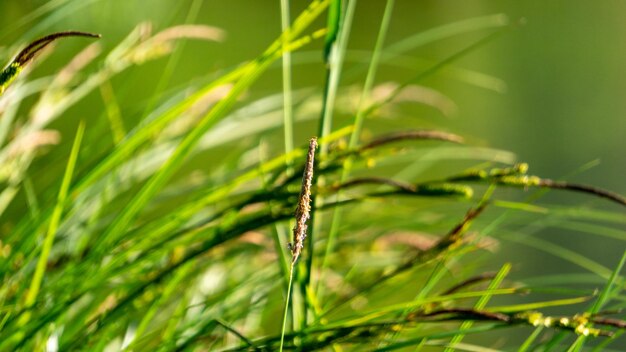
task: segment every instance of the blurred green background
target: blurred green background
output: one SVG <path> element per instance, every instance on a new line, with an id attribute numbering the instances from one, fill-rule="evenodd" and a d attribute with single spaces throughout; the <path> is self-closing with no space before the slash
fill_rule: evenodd
<path id="1" fill-rule="evenodd" d="M 456 112 L 449 117 L 429 107 L 403 103 L 402 118 L 388 123 L 392 128 L 436 126 L 467 136 L 471 143 L 511 151 L 530 164 L 530 172 L 545 177 L 592 184 L 626 194 L 626 137 L 626 100 L 623 95 L 626 90 L 626 2 L 615 0 L 596 2 L 582 0 L 542 1 L 429 0 L 425 1 L 400 0 L 396 3 L 387 43 L 393 43 L 411 35 L 434 27 L 479 16 L 502 14 L 521 24 L 453 64 L 493 76 L 505 83 L 506 88 L 495 92 L 436 75 L 421 83 L 443 93 L 456 103 Z M 216 26 L 225 30 L 228 38 L 222 43 L 187 41 L 176 64 L 176 72 L 167 87 L 176 87 L 191 81 L 205 79 L 218 70 L 232 67 L 259 54 L 280 32 L 279 0 L 194 1 L 201 6 L 197 16 L 190 14 L 193 0 L 31 1 L 0 1 L 2 60 L 7 62 L 19 45 L 50 32 L 72 29 L 101 33 L 104 47 L 111 49 L 140 22 L 149 21 L 157 31 L 175 24 L 194 23 Z M 132 107 L 121 113 L 129 127 L 139 120 L 143 110 L 155 92 L 155 88 L 168 58 L 130 69 L 112 81 L 121 106 Z M 536 236 L 572 249 L 610 268 L 614 267 L 623 249 L 623 243 L 584 235 L 584 231 L 537 226 Z M 494 261 L 524 262 L 515 268 L 514 277 L 531 273 L 558 274 L 582 270 L 552 255 L 519 245 L 502 246 Z M 349 46 L 352 53 L 373 48 L 384 5 L 384 1 L 359 1 Z M 294 55 L 294 62 L 302 62 L 294 70 L 294 88 L 314 87 L 319 93 L 324 81 L 324 68 L 319 50 L 320 42 Z M 412 57 L 437 62 L 459 51 L 489 33 L 482 31 L 461 35 L 422 47 L 409 53 Z M 59 44 L 54 53 L 31 73 L 30 79 L 56 72 L 86 44 L 80 40 L 66 40 Z M 99 94 L 93 94 L 72 109 L 52 127 L 70 133 L 80 117 L 89 120 L 104 119 L 103 115 L 85 117 L 80 107 L 103 106 Z M 592 205 L 615 211 L 620 210 L 603 201 L 584 196 L 551 192 L 543 201 L 548 204 L 558 203 Z M 276 66 L 257 83 L 249 95 L 256 98 L 280 92 L 281 70 Z M 383 66 L 377 82 L 402 81 L 415 73 L 401 67 Z M 64 135 L 63 145 L 51 149 L 44 159 L 48 163 L 65 159 L 72 139 Z M 303 141 L 318 130 L 312 123 L 296 130 L 297 141 Z M 309 2 L 292 0 L 292 15 L 298 13 Z M 520 191 L 507 191 L 513 199 L 524 199 Z M 519 223 L 530 234 L 534 229 L 533 224 Z M 357 76 L 349 84 L 361 85 L 363 76 Z M 592 168 L 583 167 L 594 161 L 600 162 Z M 280 133 L 274 143 L 281 146 Z M 377 123 L 368 120 L 366 129 Z M 348 59 L 347 68 L 355 64 Z"/>

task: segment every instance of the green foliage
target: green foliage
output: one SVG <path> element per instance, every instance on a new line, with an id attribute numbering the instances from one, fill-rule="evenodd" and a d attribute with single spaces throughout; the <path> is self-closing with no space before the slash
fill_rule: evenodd
<path id="1" fill-rule="evenodd" d="M 473 145 L 454 133 L 428 129 L 398 128 L 397 132 L 383 133 L 369 123 L 381 121 L 381 110 L 397 106 L 400 94 L 431 76 L 443 75 L 485 87 L 499 87 L 497 79 L 452 65 L 514 26 L 502 15 L 479 17 L 427 30 L 395 43 L 385 44 L 395 2 L 388 0 L 373 47 L 364 64 L 348 66 L 350 30 L 358 2 L 321 0 L 311 2 L 289 25 L 289 4 L 282 2 L 283 32 L 267 49 L 251 60 L 162 92 L 160 86 L 148 102 L 121 100 L 116 77 L 177 51 L 183 39 L 223 40 L 222 30 L 207 26 L 178 26 L 153 34 L 149 25 L 141 24 L 106 54 L 97 42 L 83 51 L 61 72 L 37 81 L 19 72 L 46 46 L 62 36 L 92 35 L 74 31 L 51 34 L 28 45 L 0 75 L 0 91 L 14 90 L 0 97 L 0 182 L 0 214 L 3 220 L 0 241 L 0 350 L 123 351 L 427 350 L 488 350 L 493 344 L 482 336 L 508 337 L 507 350 L 579 350 L 591 344 L 599 349 L 619 340 L 626 322 L 608 315 L 624 307 L 622 270 L 626 256 L 612 270 L 558 244 L 532 236 L 535 228 L 551 226 L 624 241 L 624 213 L 596 208 L 534 203 L 549 190 L 571 191 L 626 207 L 625 197 L 602 189 L 531 175 L 527 164 L 515 162 L 513 154 Z M 375 93 L 379 65 L 393 60 L 419 46 L 474 31 L 484 36 L 395 84 L 386 96 Z M 484 262 L 502 241 L 502 247 L 519 243 L 542 250 L 594 274 L 583 275 L 513 279 L 517 263 Z M 323 86 L 292 91 L 290 53 L 313 45 L 326 74 Z M 283 57 L 283 94 L 255 95 L 255 83 Z M 291 139 L 318 130 L 320 150 L 314 165 L 304 139 L 294 148 Z M 356 72 L 366 72 L 364 88 L 355 93 L 341 80 Z M 60 126 L 70 126 L 75 142 L 57 146 Z M 512 202 L 501 189 L 517 192 L 536 190 L 530 199 Z M 66 116 L 73 107 L 93 118 L 77 124 Z M 83 103 L 99 91 L 105 106 Z M 286 243 L 295 241 L 299 260 L 292 260 Z M 297 204 L 297 239 L 290 235 Z M 312 208 L 301 202 L 311 187 Z M 326 28 L 315 28 L 328 10 Z M 53 149 L 62 159 L 45 158 Z M 306 192 L 300 192 L 305 169 Z M 199 11 L 196 1 L 189 15 Z"/>

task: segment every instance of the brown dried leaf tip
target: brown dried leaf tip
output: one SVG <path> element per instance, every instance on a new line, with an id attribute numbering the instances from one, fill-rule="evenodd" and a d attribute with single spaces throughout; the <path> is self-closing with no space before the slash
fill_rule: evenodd
<path id="1" fill-rule="evenodd" d="M 310 217 L 311 205 L 310 207 L 311 195 L 311 189 L 313 177 L 314 162 L 315 150 L 317 146 L 317 138 L 313 137 L 310 141 L 307 157 L 302 180 L 302 184 L 297 206 L 295 212 L 296 223 L 293 229 L 293 243 L 289 243 L 289 248 L 292 252 L 292 265 L 296 262 L 304 246 L 304 241 L 306 237 L 307 229 L 307 222 Z"/>

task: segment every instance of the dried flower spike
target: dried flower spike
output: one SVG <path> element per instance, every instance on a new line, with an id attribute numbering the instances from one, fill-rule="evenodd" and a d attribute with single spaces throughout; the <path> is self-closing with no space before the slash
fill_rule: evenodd
<path id="1" fill-rule="evenodd" d="M 297 206 L 295 211 L 296 223 L 293 230 L 293 243 L 289 245 L 289 248 L 292 252 L 292 265 L 296 262 L 304 246 L 304 241 L 306 237 L 307 227 L 307 222 L 310 217 L 310 212 L 311 190 L 313 175 L 315 150 L 317 146 L 317 137 L 312 137 L 310 142 L 305 167 L 302 180 L 302 184 Z"/>

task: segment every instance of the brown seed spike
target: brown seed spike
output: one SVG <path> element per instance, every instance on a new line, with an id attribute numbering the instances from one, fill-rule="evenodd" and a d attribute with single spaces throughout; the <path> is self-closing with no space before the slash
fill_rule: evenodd
<path id="1" fill-rule="evenodd" d="M 290 247 L 292 254 L 292 265 L 296 262 L 304 246 L 304 241 L 306 237 L 307 227 L 306 221 L 310 218 L 311 205 L 310 207 L 311 195 L 311 189 L 313 177 L 314 162 L 315 150 L 317 146 L 317 137 L 312 137 L 310 142 L 305 167 L 302 180 L 301 192 L 300 193 L 295 213 L 296 223 L 293 230 L 293 243 Z"/>

